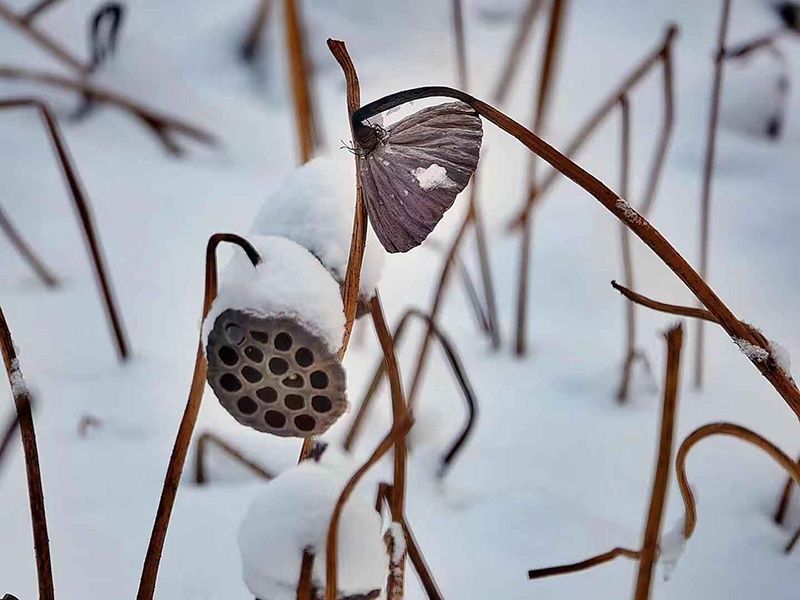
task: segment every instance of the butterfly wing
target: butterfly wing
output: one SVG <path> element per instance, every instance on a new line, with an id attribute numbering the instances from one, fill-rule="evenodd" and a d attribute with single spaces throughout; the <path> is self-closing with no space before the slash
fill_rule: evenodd
<path id="1" fill-rule="evenodd" d="M 362 188 L 370 222 L 384 248 L 390 253 L 405 252 L 421 244 L 452 205 L 456 197 L 467 185 L 478 164 L 482 135 L 481 119 L 471 107 L 461 101 L 439 105 L 421 110 L 399 121 L 388 129 L 385 139 L 361 161 Z"/>

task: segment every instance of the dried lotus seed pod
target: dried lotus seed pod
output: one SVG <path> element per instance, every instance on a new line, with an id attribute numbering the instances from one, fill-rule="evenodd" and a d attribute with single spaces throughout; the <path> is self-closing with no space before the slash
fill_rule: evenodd
<path id="1" fill-rule="evenodd" d="M 308 437 L 322 435 L 347 409 L 345 372 L 338 359 L 321 339 L 296 320 L 286 316 L 259 316 L 236 309 L 227 309 L 218 316 L 209 334 L 206 349 L 208 364 L 207 380 L 222 406 L 240 423 L 260 431 L 283 437 Z"/>

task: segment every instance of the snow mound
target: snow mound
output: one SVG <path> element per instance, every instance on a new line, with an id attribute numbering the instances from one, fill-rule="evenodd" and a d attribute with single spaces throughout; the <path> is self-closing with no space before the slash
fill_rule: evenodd
<path id="1" fill-rule="evenodd" d="M 660 550 L 659 561 L 662 566 L 663 580 L 668 581 L 671 577 L 678 563 L 684 552 L 686 546 L 687 540 L 684 536 L 684 518 L 682 515 L 669 531 L 663 534 L 659 544 Z"/>
<path id="2" fill-rule="evenodd" d="M 287 316 L 299 320 L 314 333 L 323 339 L 332 353 L 336 352 L 341 344 L 344 325 L 343 306 L 339 287 L 330 274 L 311 253 L 297 243 L 285 238 L 273 236 L 250 236 L 248 239 L 262 256 L 262 261 L 255 269 L 242 250 L 236 249 L 230 262 L 220 274 L 218 294 L 203 324 L 203 347 L 207 345 L 208 335 L 219 315 L 227 309 L 236 309 L 259 316 Z"/>
<path id="3" fill-rule="evenodd" d="M 309 547 L 315 556 L 313 567 L 313 582 L 315 587 L 323 587 L 325 583 L 325 545 L 331 513 L 352 469 L 346 469 L 340 464 L 332 464 L 323 456 L 321 463 L 305 461 L 268 483 L 262 493 L 252 502 L 239 529 L 239 545 L 245 583 L 252 594 L 264 600 L 295 600 L 303 550 Z M 347 502 L 341 516 L 338 540 L 338 590 L 345 595 L 366 594 L 376 589 L 383 589 L 387 577 L 388 557 L 381 533 L 381 519 L 369 500 L 356 491 Z"/>
<path id="4" fill-rule="evenodd" d="M 352 230 L 355 194 L 353 161 L 349 154 L 340 159 L 316 158 L 291 172 L 276 191 L 267 198 L 256 217 L 252 227 L 253 233 L 264 235 L 279 235 L 290 239 L 309 250 L 333 275 L 338 282 L 343 282 L 347 267 Z M 360 284 L 360 295 L 365 298 L 371 298 L 380 278 L 384 260 L 384 253 L 370 228 L 363 262 Z"/>

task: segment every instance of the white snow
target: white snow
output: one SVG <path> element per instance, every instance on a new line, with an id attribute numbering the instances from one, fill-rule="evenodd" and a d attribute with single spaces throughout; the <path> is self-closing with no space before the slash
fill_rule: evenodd
<path id="1" fill-rule="evenodd" d="M 745 356 L 749 359 L 756 362 L 765 362 L 769 357 L 769 351 L 759 346 L 741 338 L 733 338 L 733 340 Z"/>
<path id="2" fill-rule="evenodd" d="M 438 189 L 442 188 L 447 189 L 456 188 L 456 184 L 448 177 L 446 168 L 434 163 L 426 167 L 419 167 L 413 170 L 412 174 L 417 180 L 420 186 L 423 190 Z"/>
<path id="3" fill-rule="evenodd" d="M 16 397 L 26 393 L 28 390 L 20 368 L 19 361 L 16 357 L 11 362 L 11 371 L 9 379 L 13 396 Z"/>
<path id="4" fill-rule="evenodd" d="M 332 272 L 337 280 L 343 282 L 346 273 L 352 231 L 355 196 L 353 157 L 347 153 L 341 152 L 332 157 L 316 158 L 289 173 L 280 186 L 269 195 L 261 207 L 252 227 L 252 232 L 262 235 L 277 235 L 289 238 L 308 249 Z M 370 297 L 378 284 L 384 261 L 384 252 L 370 227 L 361 273 L 360 290 L 362 297 Z"/>
<path id="5" fill-rule="evenodd" d="M 784 346 L 773 340 L 769 340 L 769 352 L 777 365 L 789 378 L 792 378 L 791 371 L 791 358 L 789 352 Z"/>
<path id="6" fill-rule="evenodd" d="M 391 565 L 398 565 L 402 560 L 406 553 L 406 540 L 402 525 L 395 521 L 390 524 L 388 533 L 391 537 L 392 541 L 392 546 Z"/>
<path id="7" fill-rule="evenodd" d="M 622 211 L 626 220 L 633 224 L 641 224 L 645 222 L 642 216 L 632 207 L 628 201 L 622 198 L 618 198 L 616 202 L 616 207 Z"/>
<path id="8" fill-rule="evenodd" d="M 331 275 L 308 250 L 288 239 L 274 236 L 249 236 L 249 240 L 262 256 L 262 262 L 255 268 L 242 250 L 236 247 L 230 261 L 219 275 L 218 294 L 203 324 L 203 341 L 204 346 L 217 317 L 227 309 L 238 309 L 260 316 L 291 316 L 302 322 L 314 333 L 322 338 L 332 352 L 336 352 L 341 344 L 344 324 L 343 308 L 339 287 Z"/>
<path id="9" fill-rule="evenodd" d="M 659 542 L 659 563 L 661 567 L 664 580 L 667 581 L 671 578 L 680 559 L 683 555 L 687 544 L 683 531 L 685 520 L 682 515 L 665 534 L 663 534 Z"/>
<path id="10" fill-rule="evenodd" d="M 315 585 L 321 587 L 325 584 L 326 540 L 331 513 L 350 472 L 339 465 L 327 465 L 324 454 L 321 462 L 306 461 L 282 474 L 267 484 L 250 506 L 239 529 L 239 543 L 245 583 L 252 594 L 264 600 L 294 600 L 303 550 L 309 547 L 315 556 L 312 579 Z M 388 559 L 381 535 L 381 519 L 368 497 L 356 491 L 347 502 L 341 516 L 338 538 L 338 589 L 349 594 L 366 593 L 384 586 L 388 571 Z"/>

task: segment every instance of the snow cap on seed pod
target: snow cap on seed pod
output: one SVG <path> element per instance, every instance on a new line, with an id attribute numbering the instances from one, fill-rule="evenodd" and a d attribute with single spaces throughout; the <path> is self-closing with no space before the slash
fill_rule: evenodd
<path id="1" fill-rule="evenodd" d="M 370 223 L 381 243 L 388 252 L 405 252 L 419 246 L 431 232 L 454 202 L 457 195 L 466 187 L 478 164 L 482 137 L 482 126 L 480 116 L 464 102 L 449 102 L 420 110 L 392 124 L 385 129 L 376 125 L 362 128 L 356 133 L 363 156 L 361 163 L 361 180 Z"/>
<path id="2" fill-rule="evenodd" d="M 255 268 L 243 253 L 234 253 L 230 262 L 220 275 L 217 296 L 203 324 L 203 343 L 208 363 L 207 380 L 223 407 L 240 423 L 260 431 L 286 437 L 307 437 L 324 433 L 347 409 L 345 372 L 337 356 L 343 333 L 344 317 L 339 287 L 330 274 L 310 252 L 293 241 L 278 236 L 250 236 L 249 240 L 263 259 Z"/>
<path id="3" fill-rule="evenodd" d="M 261 235 L 279 235 L 290 239 L 309 250 L 331 273 L 338 283 L 343 283 L 347 269 L 351 239 L 355 201 L 355 179 L 352 157 L 346 152 L 339 156 L 328 158 L 315 158 L 289 173 L 280 186 L 266 199 L 253 223 L 252 232 Z M 360 295 L 363 300 L 369 300 L 373 295 L 381 274 L 385 255 L 373 235 L 368 235 L 360 281 Z"/>
<path id="4" fill-rule="evenodd" d="M 303 553 L 307 548 L 314 555 L 312 583 L 315 590 L 323 590 L 325 585 L 326 541 L 331 514 L 342 489 L 356 466 L 328 449 L 318 463 L 310 460 L 302 462 L 265 485 L 263 491 L 251 504 L 240 526 L 238 538 L 245 584 L 253 595 L 261 600 L 295 600 Z M 339 524 L 337 557 L 339 597 L 343 599 L 370 599 L 379 597 L 387 578 L 388 558 L 382 535 L 382 522 L 371 501 L 357 490 L 345 504 Z"/>

